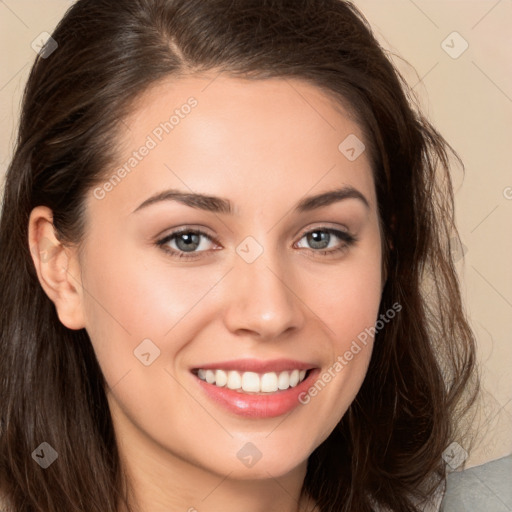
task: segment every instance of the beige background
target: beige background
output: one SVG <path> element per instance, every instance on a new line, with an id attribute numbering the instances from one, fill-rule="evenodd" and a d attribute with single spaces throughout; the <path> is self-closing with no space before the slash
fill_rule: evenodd
<path id="1" fill-rule="evenodd" d="M 512 0 L 441 0 L 362 0 L 355 3 L 367 17 L 383 45 L 408 62 L 412 68 L 399 59 L 393 59 L 417 94 L 426 113 L 461 156 L 465 164 L 465 176 L 457 167 L 453 172 L 456 189 L 456 213 L 466 257 L 457 262 L 467 309 L 478 340 L 484 391 L 482 403 L 486 418 L 481 427 L 482 441 L 469 455 L 468 467 L 512 453 L 512 269 L 512 176 L 509 153 L 512 133 Z M 2 0 L 0 6 L 0 173 L 2 179 L 11 157 L 22 90 L 35 55 L 30 43 L 43 31 L 50 33 L 72 2 L 65 0 Z M 465 40 L 469 46 L 457 59 L 452 57 L 463 48 Z M 451 35 L 455 30 L 461 36 Z"/>

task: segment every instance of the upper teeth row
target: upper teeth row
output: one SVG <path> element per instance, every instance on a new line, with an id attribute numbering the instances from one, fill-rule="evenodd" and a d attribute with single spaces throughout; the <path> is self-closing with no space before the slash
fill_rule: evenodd
<path id="1" fill-rule="evenodd" d="M 294 387 L 305 378 L 306 370 L 283 371 L 279 373 L 273 372 L 266 373 L 261 375 L 254 372 L 245 372 L 241 373 L 237 371 L 210 370 L 198 369 L 198 377 L 208 383 L 213 384 L 219 387 L 225 387 L 235 390 L 240 389 L 247 392 L 275 392 L 278 390 L 285 390 L 290 387 Z"/>

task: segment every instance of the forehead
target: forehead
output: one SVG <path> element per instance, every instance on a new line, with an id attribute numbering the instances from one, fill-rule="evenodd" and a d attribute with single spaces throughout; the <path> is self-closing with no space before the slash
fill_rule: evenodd
<path id="1" fill-rule="evenodd" d="M 297 79 L 248 80 L 224 75 L 206 74 L 202 76 L 167 79 L 151 87 L 134 102 L 131 114 L 122 121 L 116 140 L 119 149 L 114 166 L 106 171 L 106 179 L 124 166 L 123 179 L 109 195 L 109 200 L 122 200 L 121 209 L 128 209 L 146 196 L 166 187 L 232 197 L 236 208 L 253 204 L 261 209 L 265 200 L 295 196 L 299 198 L 309 192 L 320 192 L 331 187 L 346 184 L 362 189 L 370 202 L 374 202 L 373 179 L 362 131 L 349 110 L 313 85 Z M 144 156 L 133 155 L 145 147 Z"/>

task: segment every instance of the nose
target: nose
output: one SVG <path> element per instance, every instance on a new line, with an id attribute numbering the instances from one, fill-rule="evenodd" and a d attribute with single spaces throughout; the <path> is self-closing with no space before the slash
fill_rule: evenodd
<path id="1" fill-rule="evenodd" d="M 304 313 L 305 306 L 301 294 L 300 286 L 290 267 L 284 270 L 285 264 L 282 260 L 282 256 L 267 257 L 265 252 L 252 263 L 248 263 L 241 258 L 237 258 L 236 267 L 229 275 L 229 283 L 226 283 L 228 296 L 224 319 L 226 327 L 236 335 L 250 335 L 260 340 L 273 340 L 288 335 L 293 331 L 299 330 L 303 325 L 305 320 Z"/>

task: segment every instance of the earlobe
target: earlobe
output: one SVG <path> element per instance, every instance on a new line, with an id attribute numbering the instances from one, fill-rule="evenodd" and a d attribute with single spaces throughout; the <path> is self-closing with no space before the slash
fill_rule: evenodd
<path id="1" fill-rule="evenodd" d="M 85 327 L 85 318 L 83 312 L 83 296 L 78 262 L 76 256 L 75 251 L 71 248 L 62 244 L 56 236 L 53 224 L 53 213 L 48 207 L 38 206 L 32 210 L 29 220 L 28 231 L 28 242 L 37 275 L 42 288 L 55 305 L 58 316 L 63 325 L 71 329 L 80 329 Z"/>

